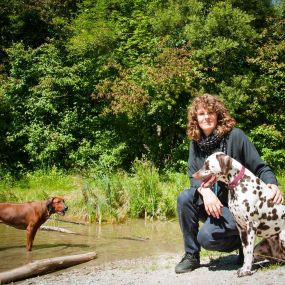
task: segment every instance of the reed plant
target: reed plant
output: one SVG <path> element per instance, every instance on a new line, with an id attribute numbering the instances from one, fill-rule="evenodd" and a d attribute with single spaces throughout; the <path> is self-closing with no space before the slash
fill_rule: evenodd
<path id="1" fill-rule="evenodd" d="M 104 175 L 96 175 L 96 171 L 85 179 L 85 186 L 82 190 L 85 203 L 85 207 L 89 221 L 104 222 L 123 222 L 129 218 L 159 219 L 164 220 L 176 217 L 176 201 L 178 193 L 186 187 L 189 182 L 186 175 L 175 173 L 168 173 L 160 174 L 157 168 L 151 163 L 145 160 L 135 160 L 131 173 L 127 173 L 123 171 L 119 171 L 114 173 L 107 173 Z"/>
<path id="2" fill-rule="evenodd" d="M 129 196 L 127 188 L 128 182 L 128 176 L 122 171 L 112 174 L 100 175 L 96 176 L 92 175 L 89 177 L 84 179 L 84 186 L 82 189 L 82 193 L 86 207 L 87 215 L 89 221 L 95 221 L 99 223 L 107 221 L 109 222 L 112 221 L 120 222 L 124 221 L 127 217 L 129 206 Z"/>

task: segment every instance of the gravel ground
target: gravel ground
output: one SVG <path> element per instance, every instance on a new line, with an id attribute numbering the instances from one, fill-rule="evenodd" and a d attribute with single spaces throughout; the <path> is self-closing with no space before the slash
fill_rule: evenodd
<path id="1" fill-rule="evenodd" d="M 182 274 L 175 274 L 174 269 L 176 263 L 180 260 L 181 256 L 175 255 L 169 253 L 158 256 L 112 262 L 107 263 L 95 266 L 90 262 L 61 271 L 50 274 L 28 279 L 24 281 L 18 282 L 15 284 L 28 285 L 52 285 L 56 284 L 65 285 L 89 285 L 93 284 L 108 285 L 152 285 L 156 284 L 171 285 L 190 284 L 201 285 L 205 284 L 218 285 L 244 285 L 248 284 L 271 285 L 285 285 L 285 266 L 259 266 L 253 275 L 240 278 L 236 274 L 238 267 L 233 263 L 237 256 L 233 255 L 211 258 L 213 259 L 206 258 L 201 261 L 202 266 L 194 271 Z"/>

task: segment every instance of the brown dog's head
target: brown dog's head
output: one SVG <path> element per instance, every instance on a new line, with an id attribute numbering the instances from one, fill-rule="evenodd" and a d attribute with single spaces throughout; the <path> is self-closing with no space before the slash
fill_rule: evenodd
<path id="1" fill-rule="evenodd" d="M 193 178 L 198 179 L 203 181 L 202 186 L 206 188 L 209 187 L 211 188 L 214 183 L 218 180 L 225 182 L 228 182 L 226 174 L 227 175 L 228 174 L 230 167 L 231 169 L 232 162 L 231 158 L 225 154 L 221 152 L 217 152 L 209 156 L 206 160 L 202 168 L 195 173 L 193 174 Z"/>
<path id="2" fill-rule="evenodd" d="M 63 197 L 57 196 L 55 197 L 50 198 L 47 200 L 47 204 L 48 212 L 51 214 L 56 213 L 60 215 L 65 215 L 65 213 L 68 209 L 69 208 L 65 205 L 65 201 Z"/>

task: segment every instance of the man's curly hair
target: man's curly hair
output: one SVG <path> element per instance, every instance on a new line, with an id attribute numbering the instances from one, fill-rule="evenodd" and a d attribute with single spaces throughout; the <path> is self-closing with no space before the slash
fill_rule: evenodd
<path id="1" fill-rule="evenodd" d="M 187 130 L 187 134 L 189 138 L 195 141 L 200 141 L 203 133 L 202 129 L 199 127 L 197 119 L 197 111 L 199 107 L 203 107 L 209 112 L 213 112 L 217 114 L 217 122 L 216 131 L 219 136 L 223 136 L 228 133 L 233 129 L 236 124 L 235 118 L 232 118 L 225 106 L 218 96 L 213 95 L 206 93 L 202 95 L 199 95 L 193 100 L 191 105 L 188 109 L 188 117 Z"/>

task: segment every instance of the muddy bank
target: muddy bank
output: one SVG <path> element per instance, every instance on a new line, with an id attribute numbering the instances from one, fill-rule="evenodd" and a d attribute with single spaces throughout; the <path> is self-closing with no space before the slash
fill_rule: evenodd
<path id="1" fill-rule="evenodd" d="M 59 271 L 51 274 L 28 279 L 24 281 L 18 282 L 15 284 L 28 285 L 63 285 L 61 284 L 78 285 L 96 284 L 105 285 L 150 285 L 154 284 L 173 285 L 187 284 L 208 285 L 244 285 L 249 284 L 272 285 L 285 285 L 285 266 L 279 266 L 269 267 L 263 264 L 263 268 L 258 267 L 255 273 L 251 276 L 238 278 L 236 272 L 239 267 L 233 264 L 237 256 L 233 254 L 226 256 L 207 258 L 202 260 L 202 266 L 198 269 L 192 272 L 178 275 L 174 273 L 174 267 L 181 257 L 180 255 L 174 255 L 170 253 L 165 254 L 143 258 L 117 261 L 105 263 L 98 266 L 91 262 L 74 267 L 63 271 Z"/>

